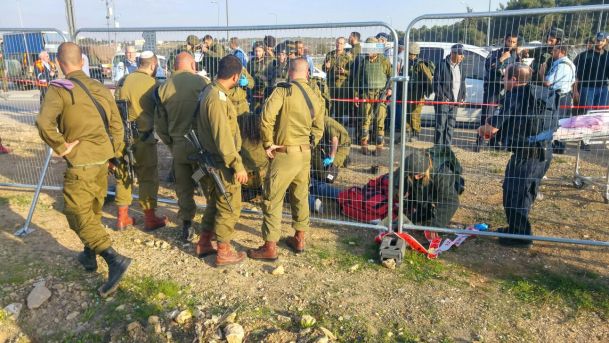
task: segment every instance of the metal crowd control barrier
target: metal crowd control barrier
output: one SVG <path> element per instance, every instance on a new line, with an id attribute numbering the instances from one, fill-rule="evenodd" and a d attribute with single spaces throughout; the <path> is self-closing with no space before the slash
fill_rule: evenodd
<path id="1" fill-rule="evenodd" d="M 460 70 L 465 74 L 466 99 L 437 99 L 425 93 L 425 83 L 422 77 L 410 74 L 408 85 L 403 90 L 402 99 L 408 102 L 397 115 L 401 120 L 401 146 L 399 156 L 405 156 L 413 149 L 426 148 L 442 138 L 442 119 L 448 118 L 447 109 L 452 110 L 457 122 L 450 145 L 462 164 L 466 187 L 459 203 L 450 204 L 429 200 L 434 206 L 455 205 L 459 207 L 452 221 L 468 224 L 487 222 L 493 227 L 506 226 L 506 216 L 526 212 L 526 204 L 515 208 L 511 199 L 517 197 L 510 190 L 524 192 L 534 204 L 530 213 L 532 233 L 513 234 L 500 231 L 479 232 L 484 236 L 489 236 L 609 247 L 609 235 L 607 231 L 606 204 L 609 193 L 607 168 L 609 163 L 609 119 L 609 107 L 587 102 L 585 86 L 599 82 L 606 93 L 607 87 L 603 81 L 584 75 L 586 66 L 590 69 L 586 54 L 602 39 L 589 41 L 597 31 L 607 31 L 608 27 L 605 14 L 609 9 L 608 5 L 594 5 L 475 13 L 423 15 L 410 22 L 405 31 L 404 43 L 406 54 L 415 41 L 420 48 L 419 59 L 435 61 L 435 79 L 441 80 L 444 75 L 438 75 L 438 66 L 450 57 L 452 44 L 461 43 L 464 57 Z M 553 139 L 551 150 L 540 150 L 531 143 L 515 146 L 515 135 L 519 135 L 526 127 L 515 127 L 513 132 L 506 131 L 495 142 L 491 136 L 479 137 L 476 129 L 482 124 L 511 125 L 509 119 L 500 117 L 504 80 L 524 81 L 510 71 L 509 62 L 519 62 L 532 66 L 520 68 L 532 71 L 531 89 L 548 95 L 535 98 L 547 105 L 549 95 L 558 102 L 552 115 L 561 122 L 553 134 L 541 139 L 525 137 L 528 142 L 546 142 Z M 516 177 L 503 177 L 505 167 L 514 168 L 514 163 L 507 164 L 512 153 L 507 151 L 508 145 L 529 158 L 548 161 L 547 152 L 553 150 L 554 156 L 540 187 L 531 171 Z M 426 226 L 423 222 L 408 223 L 409 204 L 399 199 L 398 230 L 409 229 L 468 235 L 471 231 L 441 227 Z M 432 130 L 423 126 L 418 143 L 410 142 L 408 132 L 417 104 L 421 104 L 422 120 L 432 124 Z M 584 115 L 598 119 L 596 130 L 569 131 Z M 593 181 L 582 174 L 602 174 L 601 195 L 592 188 L 579 189 Z M 399 193 L 404 194 L 407 179 L 414 172 L 400 168 Z M 580 95 L 579 106 L 573 106 L 569 96 L 578 95 L 571 90 L 575 75 L 580 79 L 576 89 Z M 539 52 L 554 54 L 548 67 L 540 67 L 539 62 L 547 57 Z M 512 37 L 519 41 L 518 48 L 510 47 Z M 491 55 L 502 57 L 502 61 L 496 61 Z M 457 63 L 457 52 L 451 61 Z M 447 86 L 447 81 L 435 85 Z M 483 47 L 487 41 L 493 45 Z M 555 43 L 559 47 L 547 48 Z M 488 116 L 482 122 L 480 116 Z M 437 175 L 448 174 L 440 171 Z"/>
<path id="2" fill-rule="evenodd" d="M 249 62 L 245 66 L 254 78 L 254 88 L 247 92 L 252 112 L 259 112 L 265 99 L 276 82 L 287 81 L 287 69 L 282 61 L 284 57 L 291 58 L 290 53 L 306 55 L 310 65 L 310 70 L 322 92 L 326 91 L 332 98 L 329 114 L 347 129 L 351 141 L 344 143 L 347 147 L 351 142 L 350 165 L 340 169 L 339 177 L 334 183 L 335 189 L 356 185 L 364 185 L 369 179 L 388 172 L 391 185 L 393 181 L 395 116 L 396 100 L 384 100 L 382 89 L 372 89 L 365 84 L 352 84 L 348 82 L 342 86 L 343 92 L 335 91 L 338 72 L 331 72 L 325 65 L 326 54 L 336 48 L 337 37 L 344 37 L 346 41 L 352 31 L 360 32 L 362 42 L 384 31 L 392 42 L 398 42 L 397 32 L 384 22 L 346 23 L 260 26 L 209 27 L 153 27 L 112 29 L 104 28 L 83 28 L 76 31 L 74 39 L 89 56 L 91 67 L 101 71 L 94 76 L 111 88 L 118 79 L 126 73 L 125 51 L 135 49 L 137 53 L 146 50 L 153 50 L 159 58 L 161 67 L 157 74 L 158 79 L 170 78 L 173 67 L 172 62 L 178 49 L 185 48 L 187 37 L 193 35 L 197 38 L 192 50 L 199 72 L 204 71 L 212 79 L 215 75 L 219 58 L 232 50 L 241 49 Z M 388 102 L 389 126 L 384 135 L 384 150 L 377 155 L 373 155 L 377 137 L 371 135 L 369 153 L 361 155 L 359 146 L 363 117 L 359 108 L 372 108 L 372 117 L 380 117 Z M 369 223 L 364 223 L 349 219 L 341 214 L 334 198 L 324 191 L 309 199 L 313 210 L 322 208 L 312 215 L 312 219 L 327 223 L 379 229 L 384 227 Z M 383 71 L 383 88 L 390 84 L 392 89 L 396 89 L 397 61 L 397 48 L 385 50 L 385 44 L 380 47 L 374 43 L 363 43 L 364 49 L 387 54 L 391 67 Z M 159 149 L 160 157 L 161 180 L 170 173 L 171 158 L 168 149 L 161 145 Z M 270 52 L 264 47 L 270 45 L 270 51 L 274 53 L 276 63 L 265 57 L 258 60 L 262 68 L 262 72 L 254 62 L 256 50 L 263 54 Z M 390 217 L 393 209 L 393 187 L 388 187 L 388 196 Z M 371 127 L 373 134 L 381 131 L 384 121 L 375 123 L 373 118 Z M 361 57 L 352 56 L 349 66 Z M 227 38 L 237 36 L 231 45 Z M 298 51 L 296 46 L 301 44 L 305 51 Z M 260 191 L 251 193 L 251 197 L 259 196 Z M 373 96 L 367 93 L 372 90 L 378 91 Z M 273 36 L 274 42 L 268 42 L 268 36 Z M 209 34 L 209 43 L 202 40 Z M 319 166 L 317 172 L 323 172 Z M 358 95 L 360 100 L 354 99 Z"/>
<path id="3" fill-rule="evenodd" d="M 28 233 L 30 224 L 44 180 L 54 185 L 61 181 L 61 167 L 55 166 L 49 170 L 51 151 L 39 138 L 34 123 L 42 97 L 41 94 L 46 88 L 50 79 L 61 77 L 59 68 L 54 61 L 59 44 L 68 40 L 61 31 L 53 28 L 0 28 L 3 37 L 2 56 L 0 65 L 0 143 L 11 152 L 0 155 L 0 163 L 3 167 L 0 173 L 0 187 L 35 189 L 33 200 L 24 227 L 15 233 L 19 235 Z M 43 62 L 48 56 L 49 62 L 45 68 Z"/>

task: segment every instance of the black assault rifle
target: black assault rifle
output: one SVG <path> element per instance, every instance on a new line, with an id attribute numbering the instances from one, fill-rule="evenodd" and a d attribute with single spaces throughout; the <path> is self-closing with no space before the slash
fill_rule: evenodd
<path id="1" fill-rule="evenodd" d="M 231 195 L 225 188 L 219 175 L 218 170 L 214 167 L 209 154 L 202 147 L 194 130 L 191 129 L 184 137 L 192 144 L 196 151 L 196 155 L 187 157 L 189 160 L 193 160 L 197 163 L 199 168 L 193 173 L 192 178 L 197 184 L 202 194 L 204 195 L 201 184 L 201 178 L 205 176 L 211 177 L 219 194 L 220 194 L 224 197 L 231 212 L 233 212 L 233 208 L 230 204 L 229 196 Z"/>
<path id="2" fill-rule="evenodd" d="M 123 156 L 123 159 L 127 167 L 128 177 L 134 185 L 137 181 L 135 170 L 136 160 L 134 156 L 134 144 L 139 135 L 137 124 L 128 120 L 128 100 L 116 100 L 117 107 L 118 107 L 122 122 L 123 122 L 124 132 L 125 152 Z"/>

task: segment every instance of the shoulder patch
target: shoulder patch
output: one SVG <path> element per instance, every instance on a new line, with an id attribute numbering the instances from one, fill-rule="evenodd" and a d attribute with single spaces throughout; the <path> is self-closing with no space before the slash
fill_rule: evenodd
<path id="1" fill-rule="evenodd" d="M 276 87 L 286 88 L 290 88 L 292 85 L 291 83 L 287 82 L 281 82 L 277 83 Z"/>
<path id="2" fill-rule="evenodd" d="M 221 101 L 225 101 L 227 100 L 227 96 L 226 95 L 223 91 L 219 91 L 219 98 Z"/>

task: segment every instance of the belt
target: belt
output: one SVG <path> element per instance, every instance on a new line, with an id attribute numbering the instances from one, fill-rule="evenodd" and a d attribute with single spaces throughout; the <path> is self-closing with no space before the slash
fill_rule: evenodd
<path id="1" fill-rule="evenodd" d="M 275 152 L 284 153 L 293 152 L 306 151 L 310 151 L 311 147 L 310 148 L 310 144 L 302 144 L 300 145 L 296 145 L 286 146 L 275 149 Z"/>

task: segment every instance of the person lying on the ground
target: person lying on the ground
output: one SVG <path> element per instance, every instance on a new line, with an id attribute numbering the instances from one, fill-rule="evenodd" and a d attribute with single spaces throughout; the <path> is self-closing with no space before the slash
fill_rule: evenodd
<path id="1" fill-rule="evenodd" d="M 404 208 L 405 222 L 423 226 L 446 227 L 459 207 L 460 179 L 460 169 L 455 171 L 454 162 L 447 160 L 434 166 L 429 151 L 439 156 L 439 152 L 432 149 L 425 151 L 416 150 L 405 158 L 404 163 L 405 172 L 404 179 Z M 385 218 L 388 211 L 388 173 L 369 181 L 364 187 L 351 187 L 342 190 L 329 184 L 318 182 L 311 182 L 310 193 L 315 199 L 309 200 L 311 204 L 315 204 L 316 199 L 337 201 L 343 214 L 356 220 L 368 222 Z M 399 193 L 399 168 L 394 173 L 394 195 Z M 322 212 L 323 206 L 315 206 L 316 210 Z"/>

